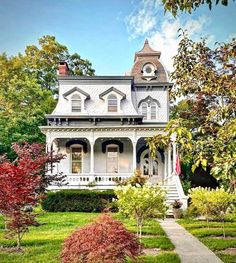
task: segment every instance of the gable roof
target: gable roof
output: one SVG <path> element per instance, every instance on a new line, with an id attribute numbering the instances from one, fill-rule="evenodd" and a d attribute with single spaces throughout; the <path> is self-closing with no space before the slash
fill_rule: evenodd
<path id="1" fill-rule="evenodd" d="M 114 92 L 120 95 L 121 97 L 122 95 L 122 99 L 126 98 L 126 94 L 125 94 L 119 90 L 113 87 L 109 88 L 109 89 L 105 91 L 100 94 L 99 93 L 99 98 L 102 99 L 103 97 L 104 96 L 113 91 Z"/>
<path id="2" fill-rule="evenodd" d="M 75 87 L 65 93 L 63 95 L 64 99 L 65 98 L 69 95 L 76 91 L 82 94 L 87 98 L 85 99 L 90 99 L 90 95 L 77 87 Z"/>

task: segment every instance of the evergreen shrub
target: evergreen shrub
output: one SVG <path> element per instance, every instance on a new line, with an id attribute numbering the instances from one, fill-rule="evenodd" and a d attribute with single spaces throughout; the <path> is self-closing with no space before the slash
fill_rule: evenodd
<path id="1" fill-rule="evenodd" d="M 112 207 L 112 201 L 115 197 L 114 191 L 112 190 L 101 191 L 93 190 L 63 190 L 55 192 L 49 192 L 46 197 L 42 202 L 42 208 L 47 211 L 52 212 L 101 212 L 108 207 Z"/>

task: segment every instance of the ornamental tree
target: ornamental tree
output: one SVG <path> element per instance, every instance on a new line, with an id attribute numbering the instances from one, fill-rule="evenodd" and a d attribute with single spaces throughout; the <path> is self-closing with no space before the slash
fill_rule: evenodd
<path id="1" fill-rule="evenodd" d="M 115 188 L 115 193 L 118 199 L 117 203 L 120 212 L 125 215 L 136 220 L 137 231 L 137 235 L 141 241 L 142 233 L 142 227 L 146 219 L 154 217 L 159 217 L 164 218 L 167 210 L 167 206 L 165 204 L 166 195 L 165 191 L 158 186 L 157 185 L 153 186 L 147 183 L 142 186 L 138 185 L 134 186 L 130 184 L 125 186 L 119 186 Z"/>
<path id="2" fill-rule="evenodd" d="M 213 218 L 220 219 L 223 223 L 223 235 L 225 238 L 225 231 L 224 227 L 225 217 L 226 215 L 229 211 L 231 207 L 235 207 L 236 201 L 236 193 L 230 193 L 226 191 L 222 188 L 212 189 L 204 188 L 198 187 L 200 188 L 194 188 L 190 190 L 190 192 L 189 197 L 190 195 L 192 205 L 196 208 L 199 213 L 206 218 L 207 222 L 209 221 L 209 218 Z"/>
<path id="3" fill-rule="evenodd" d="M 36 225 L 36 214 L 32 212 L 28 207 L 32 207 L 38 203 L 43 196 L 43 192 L 45 191 L 45 187 L 49 185 L 54 178 L 50 178 L 45 172 L 46 171 L 45 166 L 48 162 L 61 159 L 63 156 L 58 156 L 52 157 L 51 153 L 42 153 L 43 146 L 38 144 L 27 144 L 29 143 L 19 144 L 15 143 L 12 147 L 18 156 L 16 160 L 12 162 L 6 159 L 1 161 L 0 166 L 0 211 L 4 218 L 7 232 L 7 237 L 16 237 L 17 245 L 17 249 L 20 249 L 22 237 L 26 231 L 27 233 L 29 225 Z M 54 180 L 59 180 L 60 177 L 56 176 Z"/>
<path id="4" fill-rule="evenodd" d="M 82 228 L 76 230 L 64 241 L 63 248 L 61 255 L 62 263 L 68 263 L 66 262 L 75 263 L 95 263 L 99 262 L 108 263 L 120 263 L 125 262 L 126 257 L 133 259 L 140 255 L 139 247 L 140 245 L 135 235 L 128 231 L 120 221 L 113 219 L 110 215 L 106 214 L 102 214 L 92 223 Z"/>

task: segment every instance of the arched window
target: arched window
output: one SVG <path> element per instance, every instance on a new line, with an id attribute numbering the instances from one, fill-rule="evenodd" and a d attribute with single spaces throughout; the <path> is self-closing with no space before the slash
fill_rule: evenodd
<path id="1" fill-rule="evenodd" d="M 150 106 L 150 108 L 151 120 L 156 120 L 157 118 L 157 104 L 154 102 L 152 102 Z"/>
<path id="2" fill-rule="evenodd" d="M 71 99 L 71 108 L 72 112 L 81 112 L 81 107 L 82 109 L 81 104 L 81 99 L 80 95 L 76 94 L 74 94 Z"/>
<path id="3" fill-rule="evenodd" d="M 118 108 L 118 104 L 117 97 L 113 94 L 112 94 L 108 96 L 108 112 L 117 112 Z"/>
<path id="4" fill-rule="evenodd" d="M 144 115 L 144 120 L 148 119 L 147 118 L 148 110 L 148 106 L 146 102 L 143 102 L 141 105 L 141 110 L 143 117 Z"/>

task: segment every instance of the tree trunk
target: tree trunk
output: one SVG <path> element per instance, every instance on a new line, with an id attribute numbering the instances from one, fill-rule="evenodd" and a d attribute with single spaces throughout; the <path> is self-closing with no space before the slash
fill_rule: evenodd
<path id="1" fill-rule="evenodd" d="M 21 235 L 19 231 L 17 233 L 17 238 L 16 236 L 17 240 L 17 248 L 16 246 L 17 250 L 21 250 Z"/>

